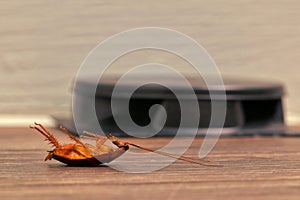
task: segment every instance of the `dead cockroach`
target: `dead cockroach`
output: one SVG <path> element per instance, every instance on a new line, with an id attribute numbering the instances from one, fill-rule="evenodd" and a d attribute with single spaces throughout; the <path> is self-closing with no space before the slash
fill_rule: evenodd
<path id="1" fill-rule="evenodd" d="M 66 128 L 60 126 L 60 129 L 65 132 L 70 139 L 76 143 L 70 144 L 61 145 L 58 141 L 53 134 L 52 134 L 42 125 L 38 123 L 35 123 L 35 126 L 30 126 L 30 128 L 35 129 L 45 137 L 48 142 L 56 148 L 48 152 L 48 154 L 44 161 L 53 159 L 72 166 L 96 166 L 101 164 L 108 163 L 117 158 L 127 151 L 130 145 L 131 146 L 147 151 L 159 154 L 165 156 L 175 158 L 184 161 L 201 165 L 208 166 L 220 167 L 222 165 L 215 165 L 203 163 L 204 162 L 210 162 L 206 160 L 198 160 L 183 156 L 178 157 L 178 156 L 168 153 L 150 149 L 129 142 L 121 141 L 116 137 L 111 134 L 107 135 L 107 137 L 101 136 L 90 132 L 84 131 L 84 136 L 82 137 L 87 137 L 96 140 L 95 146 L 90 144 L 84 143 L 78 138 L 69 133 Z M 108 138 L 112 143 L 119 148 L 115 148 L 105 145 L 104 144 Z"/>

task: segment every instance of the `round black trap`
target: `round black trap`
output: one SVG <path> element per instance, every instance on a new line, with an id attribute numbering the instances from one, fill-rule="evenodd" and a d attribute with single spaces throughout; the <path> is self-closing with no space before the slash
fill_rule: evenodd
<path id="1" fill-rule="evenodd" d="M 218 129 L 222 128 L 222 135 L 247 135 L 252 134 L 267 135 L 285 132 L 284 117 L 282 105 L 282 98 L 284 94 L 284 89 L 282 85 L 278 83 L 254 80 L 250 81 L 230 79 L 224 79 L 226 98 L 222 94 L 222 87 L 219 85 L 212 85 L 209 92 L 203 81 L 199 78 L 191 77 L 187 77 L 197 97 L 199 107 L 190 109 L 199 109 L 201 116 L 199 120 L 198 131 L 198 135 L 205 135 L 209 126 L 211 118 L 211 105 L 213 101 L 217 102 L 226 101 L 226 113 L 223 127 L 210 127 Z M 132 87 L 138 87 L 130 98 L 129 105 L 125 109 L 129 109 L 130 116 L 137 126 L 146 126 L 150 123 L 149 110 L 153 105 L 158 104 L 162 105 L 165 109 L 167 116 L 163 129 L 154 136 L 174 136 L 177 132 L 181 118 L 180 106 L 175 94 L 171 92 L 168 88 L 162 85 L 153 83 L 137 86 L 137 80 L 146 78 L 142 76 L 136 77 L 124 83 L 121 88 L 121 92 L 114 97 L 120 102 L 124 100 L 124 95 Z M 111 96 L 115 85 L 119 77 L 108 77 L 100 80 L 95 96 L 88 95 L 84 92 L 90 85 L 89 79 L 79 80 L 78 87 L 74 90 L 82 103 L 78 109 L 85 109 L 85 101 L 91 98 L 95 98 L 95 103 L 98 120 L 104 132 L 126 137 L 126 133 L 119 128 L 113 117 L 111 107 Z M 178 87 L 180 92 L 185 93 L 185 88 L 178 84 L 174 78 L 163 76 L 157 76 L 152 79 L 159 83 L 161 79 L 167 80 L 174 87 Z M 186 135 L 189 135 L 191 127 L 184 127 Z M 157 117 L 159 122 L 159 113 L 152 115 Z M 122 112 L 119 112 L 119 118 L 122 118 Z M 83 120 L 89 121 L 82 115 Z"/>

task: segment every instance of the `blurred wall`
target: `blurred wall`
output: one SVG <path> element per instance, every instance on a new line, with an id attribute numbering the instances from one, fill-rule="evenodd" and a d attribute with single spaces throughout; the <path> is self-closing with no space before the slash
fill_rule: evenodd
<path id="1" fill-rule="evenodd" d="M 233 0 L 201 1 L 197 0 L 183 1 L 168 0 L 164 1 L 132 1 L 128 0 L 112 1 L 64 1 L 56 0 L 49 1 L 30 0 L 26 1 L 1 1 L 0 8 L 0 113 L 37 114 L 48 114 L 63 115 L 70 111 L 72 79 L 88 52 L 100 42 L 112 35 L 131 28 L 150 26 L 156 26 L 174 29 L 190 36 L 203 45 L 214 59 L 223 75 L 231 76 L 277 80 L 284 82 L 287 88 L 287 109 L 290 115 L 296 115 L 300 113 L 298 102 L 300 95 L 298 88 L 300 81 L 298 77 L 300 58 L 300 1 L 294 0 Z M 161 55 L 156 52 L 151 52 L 149 56 L 139 56 L 135 59 L 124 58 L 123 62 L 117 63 L 111 73 L 118 72 L 123 66 L 135 63 L 141 64 L 147 61 L 163 61 L 170 65 L 178 65 L 170 55 Z M 183 71 L 189 72 L 191 66 L 180 66 Z"/>

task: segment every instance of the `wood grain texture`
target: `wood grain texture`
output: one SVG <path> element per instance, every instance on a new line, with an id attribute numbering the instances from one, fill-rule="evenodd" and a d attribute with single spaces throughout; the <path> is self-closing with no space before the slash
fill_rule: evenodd
<path id="1" fill-rule="evenodd" d="M 204 167 L 179 161 L 161 170 L 144 174 L 130 174 L 117 171 L 108 167 L 68 167 L 55 161 L 45 162 L 43 160 L 46 154 L 46 150 L 50 149 L 39 134 L 24 128 L 18 129 L 0 129 L 0 159 L 1 163 L 0 180 L 0 191 L 1 199 L 61 199 L 65 198 L 80 199 L 299 199 L 300 193 L 300 138 L 259 137 L 249 138 L 221 138 L 209 156 L 210 160 L 223 164 L 223 168 Z M 130 138 L 130 141 L 152 148 L 158 148 L 168 142 L 169 138 L 156 138 L 144 140 Z M 203 139 L 198 137 L 185 155 L 195 156 L 198 152 Z M 56 130 L 50 130 L 57 134 L 59 138 L 64 137 Z M 156 160 L 151 160 L 148 164 L 156 164 Z"/>

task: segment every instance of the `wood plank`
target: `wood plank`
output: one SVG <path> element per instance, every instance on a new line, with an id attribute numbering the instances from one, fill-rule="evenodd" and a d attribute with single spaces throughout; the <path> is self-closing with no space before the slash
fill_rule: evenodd
<path id="1" fill-rule="evenodd" d="M 120 172 L 108 167 L 68 167 L 55 161 L 45 162 L 43 160 L 49 148 L 41 136 L 28 129 L 21 128 L 13 129 L 0 129 L 0 158 L 1 162 L 0 181 L 0 193 L 2 199 L 52 199 L 62 198 L 87 199 L 155 199 L 222 199 L 226 198 L 231 199 L 298 199 L 300 195 L 300 138 L 259 137 L 221 138 L 216 146 L 209 156 L 210 160 L 223 164 L 224 168 L 205 167 L 179 161 L 161 170 L 150 173 L 140 174 L 133 174 Z M 158 148 L 166 144 L 170 138 L 130 139 L 132 141 L 153 148 Z M 204 138 L 197 138 L 185 154 L 189 156 L 196 155 Z M 56 130 L 51 130 L 61 139 L 62 135 Z M 150 160 L 149 164 L 157 164 L 155 160 Z"/>

